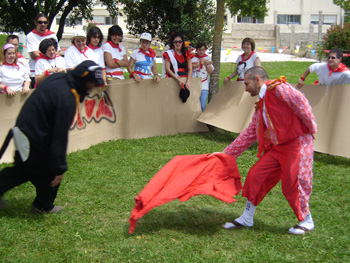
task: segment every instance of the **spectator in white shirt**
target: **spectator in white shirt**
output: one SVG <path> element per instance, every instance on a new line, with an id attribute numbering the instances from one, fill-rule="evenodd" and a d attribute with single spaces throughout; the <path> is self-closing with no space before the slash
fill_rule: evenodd
<path id="1" fill-rule="evenodd" d="M 35 80 L 35 63 L 38 56 L 39 58 L 40 53 L 39 52 L 39 45 L 42 40 L 48 38 L 55 38 L 58 43 L 58 40 L 56 34 L 48 29 L 47 28 L 49 24 L 49 23 L 48 19 L 46 15 L 42 13 L 39 13 L 35 18 L 35 29 L 28 33 L 26 38 L 27 46 L 27 50 L 30 56 L 30 60 L 29 62 L 32 82 L 31 84 L 31 88 L 34 88 Z M 60 50 L 59 46 L 57 50 Z"/>
<path id="2" fill-rule="evenodd" d="M 21 55 L 18 51 L 19 45 L 19 37 L 16 35 L 8 35 L 6 39 L 6 43 L 9 43 L 15 46 L 15 47 L 17 54 L 18 63 L 20 63 L 25 66 L 25 67 L 28 71 L 29 75 L 30 73 L 30 69 L 29 64 L 26 58 Z"/>
<path id="3" fill-rule="evenodd" d="M 44 79 L 52 74 L 60 72 L 66 72 L 65 67 L 65 63 L 64 58 L 56 54 L 58 45 L 54 38 L 48 38 L 50 39 L 45 39 L 41 42 L 39 46 L 40 54 L 36 61 L 35 68 L 35 80 L 36 84 L 40 84 Z"/>
<path id="4" fill-rule="evenodd" d="M 107 77 L 122 79 L 124 79 L 123 71 L 121 67 L 128 67 L 128 61 L 125 49 L 121 44 L 123 37 L 123 32 L 121 28 L 117 25 L 113 25 L 113 26 L 109 28 L 107 42 L 103 46 L 104 55 L 106 66 L 106 71 Z"/>
<path id="5" fill-rule="evenodd" d="M 103 35 L 99 27 L 94 26 L 89 29 L 89 30 L 87 34 L 87 38 L 86 45 L 95 53 L 95 57 L 96 61 L 93 61 L 97 64 L 103 69 L 103 78 L 105 82 L 105 86 L 107 84 L 106 81 L 106 68 L 104 58 L 104 53 L 102 48 L 101 48 L 103 40 Z"/>
<path id="6" fill-rule="evenodd" d="M 21 91 L 23 96 L 24 95 L 28 94 L 30 91 L 29 87 L 30 83 L 30 78 L 28 73 L 25 67 L 21 64 L 17 64 L 17 55 L 15 47 L 10 43 L 4 45 L 1 51 L 0 58 L 1 63 L 0 70 L 0 93 L 6 93 L 10 96 L 15 96 L 17 91 Z"/>
<path id="7" fill-rule="evenodd" d="M 72 46 L 69 47 L 65 52 L 64 58 L 65 60 L 65 64 L 66 70 L 70 70 L 74 69 L 77 65 L 86 60 L 89 60 L 96 61 L 94 52 L 89 48 L 86 45 L 86 33 L 82 30 L 78 30 L 74 32 L 72 42 Z"/>

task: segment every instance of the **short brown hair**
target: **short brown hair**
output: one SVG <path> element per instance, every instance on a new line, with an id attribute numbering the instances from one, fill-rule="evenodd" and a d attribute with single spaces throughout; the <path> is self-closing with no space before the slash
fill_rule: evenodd
<path id="1" fill-rule="evenodd" d="M 245 43 L 249 43 L 251 46 L 252 51 L 256 50 L 255 49 L 255 42 L 252 38 L 246 37 L 248 38 L 244 38 L 242 42 L 242 47 L 243 49 L 243 44 Z"/>

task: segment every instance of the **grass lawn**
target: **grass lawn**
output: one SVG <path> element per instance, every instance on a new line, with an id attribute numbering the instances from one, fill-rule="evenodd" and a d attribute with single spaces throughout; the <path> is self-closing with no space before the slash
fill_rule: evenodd
<path id="1" fill-rule="evenodd" d="M 128 220 L 134 204 L 134 199 L 156 172 L 176 155 L 201 154 L 220 151 L 238 135 L 228 132 L 219 130 L 211 133 L 197 133 L 132 140 L 119 140 L 102 143 L 68 155 L 69 168 L 58 193 L 56 204 L 65 206 L 63 213 L 52 215 L 35 215 L 28 213 L 36 193 L 34 187 L 28 182 L 6 193 L 5 198 L 11 204 L 6 210 L 0 210 L 0 262 L 7 262 L 350 262 L 350 232 L 348 228 L 350 215 L 348 188 L 350 184 L 350 159 L 315 153 L 313 193 L 310 202 L 311 209 L 317 229 L 304 236 L 287 235 L 287 230 L 297 222 L 295 216 L 281 192 L 280 183 L 271 191 L 257 208 L 254 227 L 250 229 L 232 230 L 221 229 L 222 224 L 239 216 L 244 209 L 246 200 L 239 195 L 237 203 L 227 204 L 208 196 L 197 196 L 184 203 L 177 200 L 156 208 L 139 220 L 134 234 L 128 234 Z M 279 69 L 290 79 L 297 79 L 309 64 L 305 63 L 295 65 L 284 62 L 286 71 L 282 70 L 282 63 L 263 64 L 272 78 L 279 75 Z M 257 160 L 257 148 L 255 143 L 237 159 L 243 182 L 249 169 Z M 300 71 L 293 76 L 289 73 L 292 68 Z M 222 70 L 230 70 L 229 65 L 224 65 Z M 0 165 L 1 168 L 12 164 Z"/>

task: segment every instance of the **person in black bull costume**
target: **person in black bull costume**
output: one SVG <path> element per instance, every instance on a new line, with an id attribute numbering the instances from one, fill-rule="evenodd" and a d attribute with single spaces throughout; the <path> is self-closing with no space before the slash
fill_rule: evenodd
<path id="1" fill-rule="evenodd" d="M 68 141 L 68 132 L 78 106 L 79 102 L 83 102 L 84 98 L 95 87 L 104 85 L 102 70 L 97 64 L 90 60 L 87 60 L 78 65 L 75 69 L 67 73 L 57 73 L 46 78 L 37 88 L 24 104 L 19 114 L 14 128 L 11 129 L 0 151 L 0 157 L 5 150 L 11 138 L 14 138 L 16 149 L 14 166 L 5 168 L 0 171 L 0 207 L 3 208 L 7 206 L 7 202 L 1 198 L 4 193 L 19 185 L 29 181 L 35 186 L 37 194 L 31 209 L 31 213 L 57 213 L 62 210 L 62 206 L 55 206 L 54 203 L 58 189 L 67 169 L 66 157 L 66 153 Z"/>

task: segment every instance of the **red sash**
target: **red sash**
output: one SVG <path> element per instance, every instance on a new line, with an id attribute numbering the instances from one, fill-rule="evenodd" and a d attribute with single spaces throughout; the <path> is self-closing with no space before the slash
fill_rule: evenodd
<path id="1" fill-rule="evenodd" d="M 83 51 L 78 48 L 75 44 L 73 44 L 74 48 L 75 46 L 77 50 L 87 58 L 88 58 L 85 53 L 89 48 L 86 46 L 84 46 L 84 50 Z"/>
<path id="2" fill-rule="evenodd" d="M 106 73 L 106 75 L 111 77 L 114 76 L 122 76 L 123 74 L 123 72 L 121 71 L 114 71 L 116 72 L 112 72 Z"/>
<path id="3" fill-rule="evenodd" d="M 88 47 L 93 50 L 100 48 L 98 46 L 94 46 L 90 43 L 89 42 Z"/>
<path id="4" fill-rule="evenodd" d="M 117 48 L 119 51 L 120 53 L 122 51 L 120 47 L 119 48 L 119 44 L 115 45 L 112 41 L 107 41 L 107 43 L 109 43 L 113 48 Z"/>
<path id="5" fill-rule="evenodd" d="M 149 53 L 146 52 L 141 49 L 143 48 L 139 48 L 139 54 L 140 52 L 142 53 L 146 56 L 153 58 L 157 55 L 156 54 L 154 50 L 150 48 L 148 49 Z"/>
<path id="6" fill-rule="evenodd" d="M 45 55 L 44 56 L 41 52 L 38 58 L 37 56 L 36 62 L 37 61 L 40 59 L 41 59 L 49 60 L 54 59 L 58 57 L 56 54 L 54 58 L 50 58 Z"/>
<path id="7" fill-rule="evenodd" d="M 19 69 L 19 65 L 15 63 L 10 64 L 6 62 L 4 62 L 3 65 L 12 66 L 17 68 L 18 71 Z"/>
<path id="8" fill-rule="evenodd" d="M 349 71 L 349 69 L 342 63 L 340 63 L 338 67 L 336 69 L 332 70 L 329 65 L 329 63 L 327 63 L 327 66 L 329 70 L 329 76 L 331 76 L 333 72 L 342 72 Z"/>
<path id="9" fill-rule="evenodd" d="M 39 32 L 35 29 L 31 31 L 33 33 L 38 35 L 42 37 L 50 35 L 55 34 L 54 32 L 47 29 L 46 30 L 44 34 Z"/>

